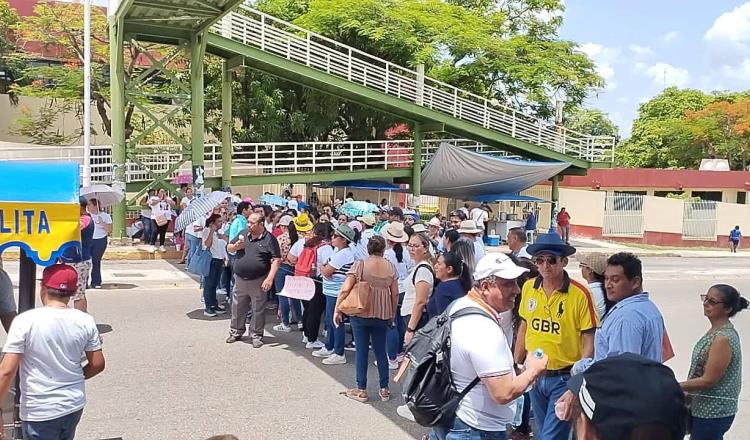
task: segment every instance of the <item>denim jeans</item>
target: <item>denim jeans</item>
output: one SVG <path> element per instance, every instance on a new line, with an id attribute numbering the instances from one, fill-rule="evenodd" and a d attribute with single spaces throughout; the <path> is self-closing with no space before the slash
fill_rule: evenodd
<path id="1" fill-rule="evenodd" d="M 141 221 L 143 225 L 143 234 L 141 237 L 141 243 L 151 243 L 151 238 L 155 230 L 153 229 L 151 219 L 143 216 L 141 216 Z"/>
<path id="2" fill-rule="evenodd" d="M 547 440 L 568 440 L 571 428 L 569 422 L 559 420 L 555 413 L 555 404 L 560 397 L 564 394 L 567 389 L 567 382 L 571 376 L 568 373 L 561 376 L 543 376 L 539 378 L 530 392 L 531 401 L 535 423 L 535 436 Z"/>
<path id="3" fill-rule="evenodd" d="M 209 274 L 204 278 L 203 291 L 205 310 L 210 311 L 214 309 L 218 306 L 216 291 L 223 266 L 223 260 L 214 258 L 211 261 Z"/>
<path id="4" fill-rule="evenodd" d="M 718 418 L 710 418 L 712 419 L 694 417 L 692 418 L 691 431 L 691 440 L 721 440 L 724 438 L 724 434 L 729 430 L 735 418 L 734 414 L 733 416 Z"/>
<path id="5" fill-rule="evenodd" d="M 376 358 L 379 377 L 379 387 L 387 390 L 389 382 L 389 371 L 386 350 L 386 335 L 388 327 L 388 321 L 375 318 L 367 318 L 351 317 L 350 319 L 355 345 L 355 364 L 357 389 L 367 390 L 367 372 L 369 360 L 369 350 L 368 345 L 371 345 Z"/>
<path id="6" fill-rule="evenodd" d="M 188 251 L 186 257 L 186 263 L 188 266 L 190 262 L 193 255 L 200 249 L 201 245 L 201 239 L 189 234 L 185 234 L 186 240 L 188 247 Z M 190 224 L 189 227 L 193 227 Z"/>
<path id="7" fill-rule="evenodd" d="M 102 238 L 92 240 L 92 245 L 91 249 L 92 259 L 91 282 L 91 287 L 101 286 L 102 282 L 101 271 L 101 262 L 107 247 L 107 236 Z"/>
<path id="8" fill-rule="evenodd" d="M 327 332 L 327 340 L 325 345 L 327 350 L 333 350 L 336 355 L 344 355 L 345 335 L 345 329 L 343 321 L 338 327 L 334 326 L 333 319 L 337 297 L 325 296 L 326 304 L 325 324 Z"/>
<path id="9" fill-rule="evenodd" d="M 407 323 L 401 318 L 401 304 L 403 300 L 404 294 L 403 292 L 399 294 L 399 299 L 394 321 L 394 324 L 388 328 L 387 337 L 387 349 L 388 359 L 395 360 L 398 354 L 403 352 L 404 339 Z"/>
<path id="10" fill-rule="evenodd" d="M 23 440 L 74 440 L 76 429 L 82 415 L 83 409 L 72 413 L 52 420 L 35 422 L 22 421 Z"/>
<path id="11" fill-rule="evenodd" d="M 302 309 L 300 299 L 288 298 L 280 295 L 278 296 L 280 312 L 283 324 L 287 326 L 290 324 L 290 313 L 292 307 L 297 321 L 302 321 Z M 277 292 L 282 292 L 284 285 L 286 275 L 294 275 L 294 268 L 287 264 L 282 264 L 277 272 L 274 282 L 274 285 Z"/>
<path id="12" fill-rule="evenodd" d="M 434 426 L 429 436 L 429 440 L 507 440 L 506 431 L 484 431 L 471 427 L 456 417 L 452 427 Z"/>

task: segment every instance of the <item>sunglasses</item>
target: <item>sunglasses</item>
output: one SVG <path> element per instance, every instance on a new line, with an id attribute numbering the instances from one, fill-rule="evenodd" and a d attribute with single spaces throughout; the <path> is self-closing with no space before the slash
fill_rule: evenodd
<path id="1" fill-rule="evenodd" d="M 546 263 L 549 265 L 556 265 L 560 259 L 557 258 L 559 257 L 551 256 L 546 256 L 544 257 L 536 257 L 531 261 L 533 261 L 535 265 L 540 266 Z"/>
<path id="2" fill-rule="evenodd" d="M 722 301 L 717 301 L 713 299 L 709 298 L 708 298 L 706 294 L 702 294 L 701 293 L 700 298 L 703 304 L 707 304 L 713 306 L 714 306 L 718 304 L 726 304 Z"/>

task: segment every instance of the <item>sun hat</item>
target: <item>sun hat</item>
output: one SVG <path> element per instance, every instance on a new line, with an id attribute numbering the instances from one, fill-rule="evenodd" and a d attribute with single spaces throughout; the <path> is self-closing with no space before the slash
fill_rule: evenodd
<path id="1" fill-rule="evenodd" d="M 369 226 L 373 226 L 378 222 L 373 214 L 367 214 L 358 217 L 355 219 Z"/>
<path id="2" fill-rule="evenodd" d="M 416 223 L 411 226 L 413 232 L 418 233 L 423 233 L 427 232 L 427 230 L 424 225 L 425 224 L 420 223 Z"/>
<path id="3" fill-rule="evenodd" d="M 567 244 L 554 232 L 551 232 L 546 234 L 540 234 L 535 242 L 527 247 L 527 252 L 534 256 L 544 253 L 548 253 L 557 256 L 566 257 L 575 254 L 576 250 L 574 247 Z"/>
<path id="4" fill-rule="evenodd" d="M 441 227 L 441 222 L 439 218 L 435 217 L 432 217 L 428 223 L 428 226 L 434 226 Z"/>
<path id="5" fill-rule="evenodd" d="M 358 222 L 360 221 L 353 220 L 355 221 L 350 221 L 348 224 L 348 226 L 354 230 L 358 230 L 360 233 L 364 229 L 362 223 Z"/>
<path id="6" fill-rule="evenodd" d="M 607 256 L 599 252 L 589 252 L 591 253 L 580 254 L 576 257 L 581 264 L 588 267 L 590 269 L 595 273 L 599 275 L 603 275 L 606 270 L 607 264 Z"/>
<path id="7" fill-rule="evenodd" d="M 473 220 L 463 220 L 460 224 L 458 231 L 459 233 L 476 234 L 481 233 L 482 229 L 478 228 L 476 224 Z"/>
<path id="8" fill-rule="evenodd" d="M 283 215 L 280 219 L 278 223 L 281 226 L 289 226 L 289 224 L 293 221 L 293 217 L 289 215 Z"/>
<path id="9" fill-rule="evenodd" d="M 387 240 L 398 243 L 406 243 L 409 239 L 408 235 L 405 233 L 403 224 L 399 222 L 391 222 L 384 226 L 380 234 Z"/>
<path id="10" fill-rule="evenodd" d="M 342 224 L 342 225 L 337 226 L 334 232 L 334 233 L 343 237 L 349 242 L 353 242 L 355 237 L 355 233 L 353 229 L 347 225 L 346 224 Z"/>
<path id="11" fill-rule="evenodd" d="M 295 227 L 298 232 L 307 232 L 313 229 L 313 223 L 311 222 L 309 217 L 306 213 L 302 213 L 302 214 L 298 216 L 294 219 L 294 223 Z"/>
<path id="12" fill-rule="evenodd" d="M 515 279 L 530 270 L 517 265 L 507 255 L 500 253 L 490 253 L 483 256 L 476 265 L 473 276 L 474 280 L 481 280 L 493 276 L 508 280 Z"/>
<path id="13" fill-rule="evenodd" d="M 592 423 L 603 439 L 626 439 L 634 428 L 643 425 L 660 425 L 672 432 L 672 439 L 682 439 L 685 433 L 688 415 L 684 394 L 671 369 L 662 364 L 632 353 L 626 353 L 607 357 L 594 363 L 583 373 L 572 376 L 567 383 L 567 388 L 578 397 L 584 414 Z"/>
<path id="14" fill-rule="evenodd" d="M 41 282 L 43 286 L 60 291 L 65 293 L 74 294 L 77 292 L 78 275 L 76 269 L 66 264 L 54 264 L 44 269 Z"/>

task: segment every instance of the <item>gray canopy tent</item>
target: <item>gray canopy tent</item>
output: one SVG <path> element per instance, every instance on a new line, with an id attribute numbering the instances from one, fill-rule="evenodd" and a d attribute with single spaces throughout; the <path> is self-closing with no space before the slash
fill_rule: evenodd
<path id="1" fill-rule="evenodd" d="M 422 193 L 429 195 L 456 198 L 467 200 L 477 199 L 482 196 L 506 194 L 515 194 L 540 182 L 551 178 L 572 165 L 566 162 L 540 162 L 501 158 L 475 152 L 451 145 L 444 142 L 423 171 L 421 178 Z"/>

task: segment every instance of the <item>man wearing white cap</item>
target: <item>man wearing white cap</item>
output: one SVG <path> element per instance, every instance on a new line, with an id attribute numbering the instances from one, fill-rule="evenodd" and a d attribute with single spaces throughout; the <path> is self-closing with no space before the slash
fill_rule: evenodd
<path id="1" fill-rule="evenodd" d="M 467 315 L 455 319 L 452 324 L 450 362 L 451 372 L 457 391 L 462 392 L 471 387 L 459 404 L 452 426 L 435 426 L 430 435 L 430 440 L 446 440 L 450 432 L 466 432 L 466 438 L 505 439 L 506 426 L 513 421 L 515 414 L 515 401 L 546 370 L 547 356 L 527 356 L 525 371 L 517 376 L 509 341 L 501 328 L 499 314 L 512 310 L 520 291 L 516 279 L 529 270 L 518 266 L 505 254 L 490 254 L 484 256 L 478 263 L 474 272 L 474 286 L 468 294 L 452 303 L 448 309 L 451 316 L 462 309 L 471 308 L 479 309 L 484 313 Z"/>

